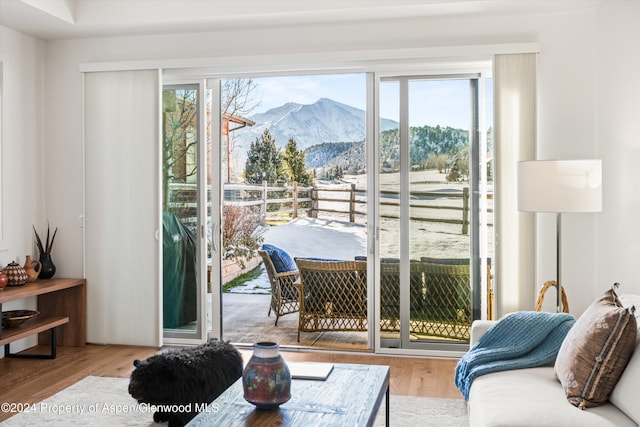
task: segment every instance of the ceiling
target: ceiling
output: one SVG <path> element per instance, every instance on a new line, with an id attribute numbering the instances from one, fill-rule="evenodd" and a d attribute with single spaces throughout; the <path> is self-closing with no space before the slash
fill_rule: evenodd
<path id="1" fill-rule="evenodd" d="M 592 10 L 604 0 L 367 0 L 0 0 L 0 24 L 44 40 L 117 36 L 124 35 L 235 30 L 245 28 L 261 28 L 301 25 L 321 25 L 326 23 L 353 22 L 410 18 L 429 18 L 466 15 L 478 16 L 573 13 Z"/>

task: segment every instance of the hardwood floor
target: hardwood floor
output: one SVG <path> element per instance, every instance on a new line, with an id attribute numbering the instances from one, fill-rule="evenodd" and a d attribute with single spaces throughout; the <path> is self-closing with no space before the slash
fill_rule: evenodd
<path id="1" fill-rule="evenodd" d="M 58 356 L 55 360 L 37 359 L 16 359 L 6 358 L 0 359 L 0 403 L 33 403 L 44 399 L 73 384 L 86 376 L 99 376 L 128 378 L 133 368 L 133 359 L 144 359 L 159 352 L 156 348 L 112 345 L 87 345 L 83 347 L 58 347 Z M 391 378 L 390 394 L 446 398 L 463 398 L 453 384 L 455 368 L 457 360 L 382 356 L 357 353 L 333 353 L 329 352 L 283 351 L 283 358 L 292 361 L 313 361 L 343 363 L 382 364 L 390 366 Z M 246 363 L 252 354 L 251 348 L 239 348 Z M 13 414 L 0 412 L 0 422 L 8 418 Z M 47 348 L 35 347 L 27 351 L 46 352 Z"/>

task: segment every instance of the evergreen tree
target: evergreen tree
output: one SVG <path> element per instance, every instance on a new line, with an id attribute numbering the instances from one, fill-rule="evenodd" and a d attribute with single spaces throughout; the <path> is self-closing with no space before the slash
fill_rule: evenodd
<path id="1" fill-rule="evenodd" d="M 335 180 L 338 180 L 342 178 L 344 176 L 342 167 L 340 165 L 336 165 L 333 171 L 333 177 L 331 177 Z"/>
<path id="2" fill-rule="evenodd" d="M 458 182 L 461 176 L 458 160 L 456 158 L 451 166 L 449 174 L 446 177 L 447 181 L 452 182 Z"/>
<path id="3" fill-rule="evenodd" d="M 297 182 L 304 185 L 307 185 L 311 183 L 311 177 L 306 168 L 306 154 L 304 150 L 297 150 L 297 143 L 294 138 L 290 138 L 285 149 L 284 158 L 285 167 L 289 176 L 290 182 Z"/>
<path id="4" fill-rule="evenodd" d="M 286 175 L 284 171 L 282 155 L 281 150 L 276 146 L 275 141 L 268 129 L 265 129 L 262 135 L 252 143 L 247 154 L 247 159 L 245 165 L 245 178 L 248 183 L 260 184 L 263 180 L 269 183 L 282 183 L 286 181 Z"/>

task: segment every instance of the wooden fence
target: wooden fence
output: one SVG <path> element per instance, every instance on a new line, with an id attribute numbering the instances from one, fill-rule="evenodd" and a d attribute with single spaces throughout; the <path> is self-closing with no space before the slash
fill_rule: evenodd
<path id="1" fill-rule="evenodd" d="M 323 213 L 343 214 L 348 217 L 350 222 L 355 222 L 360 218 L 366 219 L 366 210 L 367 198 L 365 189 L 358 189 L 355 184 L 345 184 L 301 186 L 296 183 L 284 187 L 272 186 L 265 183 L 260 185 L 224 184 L 224 204 L 256 207 L 267 221 L 281 219 L 283 215 L 296 219 L 301 213 L 306 212 L 308 216 L 316 218 Z M 465 187 L 459 192 L 442 192 L 412 191 L 410 204 L 411 214 L 410 219 L 417 221 L 435 222 L 461 225 L 461 234 L 468 234 L 470 208 L 469 203 L 469 188 Z M 399 218 L 398 214 L 394 213 L 395 208 L 399 208 L 400 192 L 383 190 L 380 198 L 381 218 Z"/>
<path id="2" fill-rule="evenodd" d="M 228 205 L 251 207 L 257 209 L 266 221 L 276 221 L 286 218 L 296 218 L 304 213 L 313 218 L 317 218 L 324 213 L 344 215 L 352 222 L 366 219 L 366 208 L 367 202 L 366 189 L 356 188 L 356 184 L 343 184 L 302 186 L 295 183 L 288 186 L 273 186 L 263 183 L 262 185 L 224 184 L 224 203 Z M 460 225 L 462 234 L 468 234 L 470 208 L 469 203 L 469 187 L 464 187 L 460 192 L 443 192 L 411 191 L 410 220 Z M 196 185 L 184 184 L 171 185 L 172 196 L 170 206 L 172 210 L 181 210 L 181 217 L 193 217 L 195 222 L 197 204 L 189 201 L 195 200 Z M 383 190 L 380 197 L 381 218 L 399 218 L 398 212 L 400 193 L 396 191 Z M 492 195 L 488 195 L 488 199 L 492 199 Z"/>

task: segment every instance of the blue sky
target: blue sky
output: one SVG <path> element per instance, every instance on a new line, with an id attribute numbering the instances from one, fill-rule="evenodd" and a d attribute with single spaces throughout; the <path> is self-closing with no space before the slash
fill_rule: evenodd
<path id="1" fill-rule="evenodd" d="M 260 104 L 253 113 L 262 112 L 289 102 L 304 104 L 311 104 L 324 97 L 361 109 L 365 109 L 366 97 L 365 83 L 366 79 L 365 74 L 333 74 L 325 75 L 253 78 L 257 86 L 255 94 L 256 99 L 261 99 Z M 447 81 L 418 81 L 410 85 L 410 126 L 432 125 L 448 126 L 465 129 L 469 128 L 469 92 L 467 80 L 451 80 Z M 398 107 L 397 86 L 393 83 L 382 84 L 380 109 L 381 117 L 398 120 Z M 488 105 L 487 118 L 490 122 L 492 105 Z M 491 92 L 490 84 L 486 91 Z"/>

